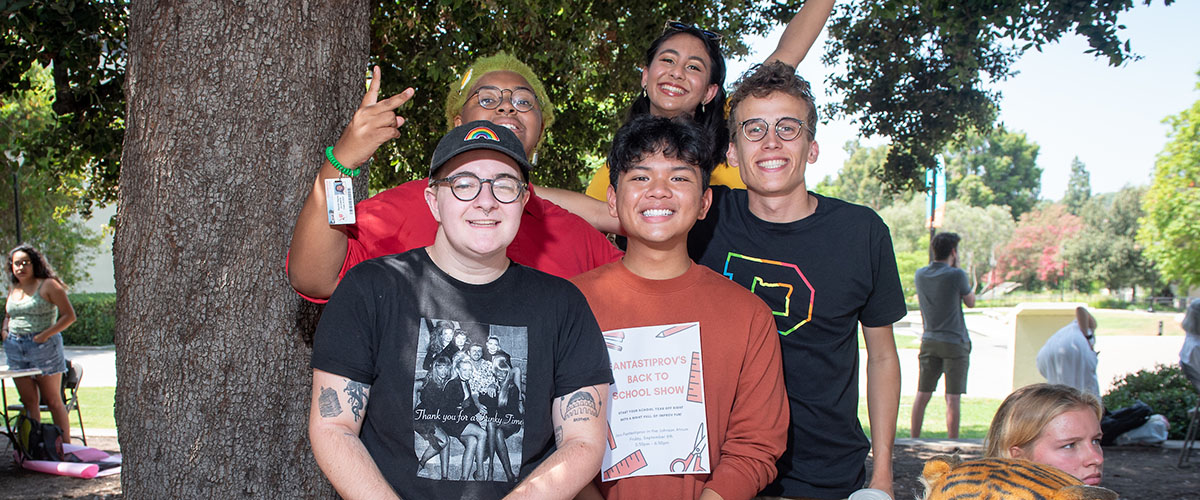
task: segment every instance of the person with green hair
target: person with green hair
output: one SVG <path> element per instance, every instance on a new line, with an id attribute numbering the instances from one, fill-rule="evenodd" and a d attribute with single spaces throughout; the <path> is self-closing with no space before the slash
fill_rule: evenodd
<path id="1" fill-rule="evenodd" d="M 326 301 L 348 269 L 363 261 L 433 244 L 437 224 L 423 197 L 429 179 L 414 180 L 379 193 L 354 206 L 355 224 L 334 224 L 327 216 L 333 209 L 327 206 L 326 180 L 350 177 L 383 143 L 396 138 L 405 120 L 394 111 L 414 96 L 413 88 L 384 99 L 379 98 L 380 70 L 376 67 L 369 87 L 357 111 L 335 145 L 326 149 L 325 157 L 298 217 L 285 266 L 291 285 L 299 294 L 317 303 Z M 525 64 L 513 56 L 502 52 L 476 60 L 450 88 L 445 103 L 447 129 L 476 120 L 486 120 L 512 131 L 522 143 L 528 156 L 536 159 L 536 151 L 554 118 L 554 108 L 539 77 Z M 519 231 L 506 253 L 512 261 L 565 279 L 620 258 L 623 254 L 584 220 L 536 195 L 531 186 L 531 197 L 521 217 Z"/>
<path id="2" fill-rule="evenodd" d="M 555 120 L 554 109 L 541 81 L 529 67 L 517 58 L 502 51 L 494 55 L 480 58 L 464 73 L 460 82 L 451 86 L 446 98 L 444 111 L 448 128 L 452 128 L 464 122 L 461 116 L 466 109 L 467 99 L 478 93 L 479 89 L 487 85 L 495 86 L 493 73 L 500 72 L 515 73 L 524 83 L 517 80 L 517 84 L 532 92 L 540 110 L 541 126 L 538 130 L 528 130 L 528 134 L 518 133 L 519 137 L 525 145 L 526 153 L 531 159 L 536 159 L 536 153 L 544 141 L 544 131 L 552 126 Z M 479 83 L 486 75 L 490 83 Z"/>

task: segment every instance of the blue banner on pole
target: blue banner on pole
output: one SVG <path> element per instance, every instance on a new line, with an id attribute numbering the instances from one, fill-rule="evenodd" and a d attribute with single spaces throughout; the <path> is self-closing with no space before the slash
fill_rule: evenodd
<path id="1" fill-rule="evenodd" d="M 940 228 L 943 224 L 946 187 L 945 173 L 944 169 L 939 166 L 927 170 L 926 181 L 926 217 L 925 226 L 928 228 Z"/>

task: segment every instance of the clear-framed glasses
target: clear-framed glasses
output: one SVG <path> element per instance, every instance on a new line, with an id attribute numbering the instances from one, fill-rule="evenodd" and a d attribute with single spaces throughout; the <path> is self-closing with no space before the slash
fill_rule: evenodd
<path id="1" fill-rule="evenodd" d="M 777 136 L 783 141 L 791 141 L 797 138 L 805 128 L 804 122 L 796 118 L 788 117 L 784 117 L 777 120 L 773 127 Z M 765 138 L 770 128 L 767 122 L 761 118 L 752 118 L 741 123 L 739 127 L 746 139 L 752 142 L 757 142 Z"/>
<path id="2" fill-rule="evenodd" d="M 721 39 L 722 35 L 713 31 L 698 27 L 699 26 L 685 24 L 681 22 L 672 20 L 667 22 L 664 28 L 664 32 L 667 30 L 674 30 L 681 31 L 694 30 L 698 31 L 710 40 L 716 41 Z"/>
<path id="3" fill-rule="evenodd" d="M 460 201 L 467 202 L 476 199 L 481 192 L 484 183 L 489 183 L 492 195 L 499 203 L 507 204 L 515 202 L 524 192 L 527 188 L 527 183 L 511 175 L 503 174 L 491 179 L 482 179 L 472 173 L 464 172 L 445 178 L 431 181 L 430 185 L 436 186 L 445 184 L 450 188 L 453 195 Z"/>
<path id="4" fill-rule="evenodd" d="M 471 96 L 477 96 L 479 105 L 485 109 L 494 109 L 501 105 L 503 99 L 503 95 L 506 91 L 510 93 L 510 101 L 515 109 L 520 112 L 527 112 L 534 108 L 539 102 L 534 92 L 526 88 L 508 89 L 503 89 L 493 86 L 488 85 L 477 88 Z"/>

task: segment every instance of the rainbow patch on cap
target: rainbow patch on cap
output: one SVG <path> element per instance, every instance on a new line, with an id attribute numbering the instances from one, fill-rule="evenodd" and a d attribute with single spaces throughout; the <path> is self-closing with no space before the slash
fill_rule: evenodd
<path id="1" fill-rule="evenodd" d="M 486 127 L 477 127 L 470 130 L 466 135 L 463 141 L 469 141 L 479 139 L 486 139 L 499 142 L 500 140 L 497 134 L 492 130 Z"/>

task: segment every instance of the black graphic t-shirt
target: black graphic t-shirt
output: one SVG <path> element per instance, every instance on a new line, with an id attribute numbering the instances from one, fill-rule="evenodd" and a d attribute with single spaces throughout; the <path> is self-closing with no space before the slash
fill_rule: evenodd
<path id="1" fill-rule="evenodd" d="M 375 259 L 357 265 L 347 273 L 326 306 L 314 339 L 312 367 L 371 386 L 360 436 L 382 474 L 404 499 L 499 499 L 528 474 L 554 450 L 551 414 L 552 399 L 591 385 L 611 382 L 608 357 L 598 326 L 582 294 L 566 280 L 514 264 L 496 281 L 481 285 L 464 284 L 441 271 L 422 249 Z M 485 356 L 489 340 L 502 348 L 504 355 Z"/>
<path id="2" fill-rule="evenodd" d="M 766 495 L 829 498 L 845 498 L 865 482 L 865 460 L 870 445 L 857 418 L 858 392 L 858 322 L 870 327 L 890 325 L 907 314 L 888 228 L 877 214 L 869 208 L 812 193 L 819 201 L 814 214 L 790 223 L 769 223 L 750 213 L 747 191 L 714 185 L 712 209 L 689 233 L 689 252 L 694 261 L 713 269 L 755 293 L 773 310 L 780 336 L 785 380 L 790 402 L 791 420 L 788 448 L 778 463 L 779 477 L 762 492 Z"/>

